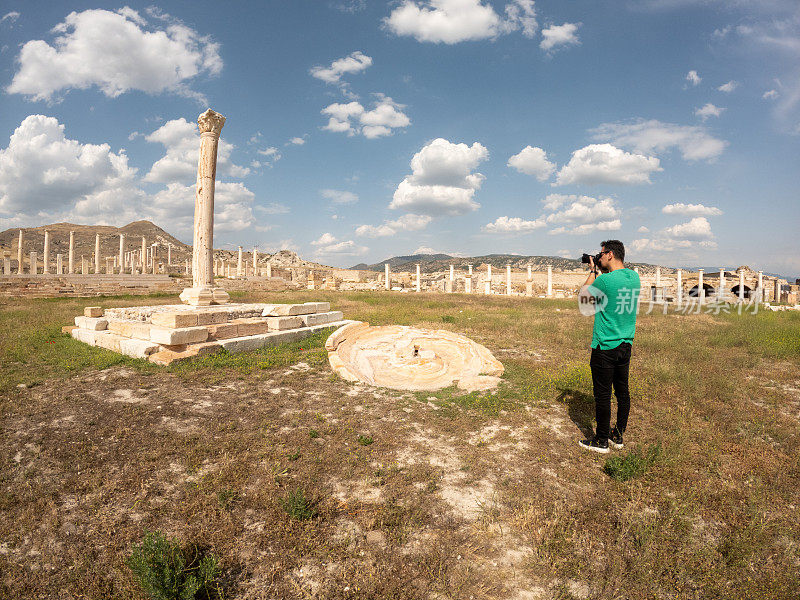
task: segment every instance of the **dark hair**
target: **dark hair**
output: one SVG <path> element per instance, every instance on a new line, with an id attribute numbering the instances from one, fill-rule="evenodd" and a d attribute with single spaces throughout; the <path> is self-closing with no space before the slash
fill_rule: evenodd
<path id="1" fill-rule="evenodd" d="M 620 261 L 624 261 L 625 251 L 624 245 L 621 241 L 617 240 L 610 240 L 601 242 L 601 246 L 607 251 L 611 251 L 615 258 L 619 259 Z"/>

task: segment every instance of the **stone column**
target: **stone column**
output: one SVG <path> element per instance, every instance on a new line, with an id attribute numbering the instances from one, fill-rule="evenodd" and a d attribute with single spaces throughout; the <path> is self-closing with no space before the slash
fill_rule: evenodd
<path id="1" fill-rule="evenodd" d="M 698 299 L 701 304 L 705 299 L 705 291 L 703 283 L 703 276 L 704 270 L 699 268 L 698 275 Z"/>
<path id="2" fill-rule="evenodd" d="M 119 270 L 120 274 L 123 274 L 125 270 L 124 253 L 124 245 L 125 235 L 120 233 L 119 246 Z"/>
<path id="3" fill-rule="evenodd" d="M 739 302 L 744 302 L 744 274 L 743 270 L 739 270 L 739 281 L 738 298 Z"/>
<path id="4" fill-rule="evenodd" d="M 391 287 L 390 274 L 390 267 L 389 263 L 385 263 L 384 268 L 385 274 L 384 272 L 385 278 L 385 289 L 390 291 Z"/>
<path id="5" fill-rule="evenodd" d="M 272 267 L 270 262 L 267 262 L 266 269 L 266 276 L 267 278 L 271 278 L 272 276 L 271 269 Z"/>
<path id="6" fill-rule="evenodd" d="M 510 296 L 512 292 L 511 273 L 511 266 L 512 265 L 508 264 L 506 270 L 506 295 Z"/>
<path id="7" fill-rule="evenodd" d="M 43 274 L 48 274 L 50 270 L 49 266 L 50 246 L 50 232 L 45 229 L 44 236 L 43 261 Z"/>
<path id="8" fill-rule="evenodd" d="M 9 251 L 3 251 L 3 275 L 11 275 L 11 258 L 10 260 L 11 252 Z"/>
<path id="9" fill-rule="evenodd" d="M 69 238 L 68 264 L 68 273 L 73 274 L 75 269 L 74 258 L 74 231 L 70 231 Z"/>
<path id="10" fill-rule="evenodd" d="M 253 250 L 253 273 L 256 278 L 258 275 L 258 252 L 256 247 L 254 247 Z"/>
<path id="11" fill-rule="evenodd" d="M 95 246 L 95 274 L 99 274 L 101 270 L 100 246 L 100 235 L 96 233 Z"/>
<path id="12" fill-rule="evenodd" d="M 17 273 L 21 275 L 23 272 L 23 230 L 21 229 L 19 230 L 18 249 L 17 256 L 18 260 L 18 264 Z"/>
<path id="13" fill-rule="evenodd" d="M 145 236 L 142 236 L 141 247 L 141 253 L 140 257 L 141 269 L 142 274 L 147 273 L 146 261 L 147 249 L 146 240 Z"/>
<path id="14" fill-rule="evenodd" d="M 776 278 L 774 284 L 774 302 L 780 302 L 781 300 L 781 285 L 780 280 Z"/>
<path id="15" fill-rule="evenodd" d="M 526 291 L 526 296 L 531 297 L 533 294 L 533 286 L 532 269 L 531 265 L 528 265 L 527 268 Z"/>
<path id="16" fill-rule="evenodd" d="M 721 267 L 719 277 L 719 283 L 718 287 L 717 296 L 718 300 L 722 300 L 725 295 L 725 270 Z"/>
<path id="17" fill-rule="evenodd" d="M 30 275 L 38 275 L 37 252 L 35 251 L 31 251 L 29 261 L 30 261 L 29 270 Z"/>
<path id="18" fill-rule="evenodd" d="M 189 264 L 188 259 L 185 259 L 184 270 L 185 270 L 185 274 L 188 275 L 189 273 Z"/>
<path id="19" fill-rule="evenodd" d="M 473 265 L 469 263 L 468 268 L 468 274 L 465 280 L 465 293 L 470 294 L 472 293 L 473 271 Z"/>
<path id="20" fill-rule="evenodd" d="M 415 286 L 416 288 L 416 292 L 421 292 L 421 277 L 420 264 L 416 264 L 416 282 Z"/>
<path id="21" fill-rule="evenodd" d="M 230 297 L 223 289 L 214 287 L 213 272 L 213 229 L 215 184 L 217 153 L 220 134 L 225 122 L 225 117 L 209 109 L 198 117 L 198 124 L 201 135 L 196 188 L 192 272 L 193 287 L 184 289 L 180 297 L 182 302 L 196 306 L 227 303 Z"/>
<path id="22" fill-rule="evenodd" d="M 170 244 L 168 244 L 167 263 L 168 267 L 172 265 L 171 254 L 172 245 Z"/>
<path id="23" fill-rule="evenodd" d="M 677 269 L 677 281 L 676 300 L 676 304 L 679 308 L 682 302 L 682 269 Z"/>
<path id="24" fill-rule="evenodd" d="M 237 270 L 237 274 L 236 272 L 237 277 L 241 277 L 244 275 L 243 266 L 243 250 L 242 246 L 238 246 L 238 255 Z"/>
<path id="25" fill-rule="evenodd" d="M 106 271 L 105 269 L 106 274 L 113 274 L 114 270 L 114 257 L 106 257 Z"/>
<path id="26" fill-rule="evenodd" d="M 485 284 L 485 295 L 491 295 L 492 272 L 492 268 L 491 264 L 487 264 L 487 278 Z"/>
<path id="27" fill-rule="evenodd" d="M 89 265 L 88 261 L 83 254 L 81 257 L 81 274 L 84 275 L 88 274 L 89 270 Z"/>
<path id="28" fill-rule="evenodd" d="M 58 275 L 62 275 L 63 273 L 63 254 L 59 253 L 57 253 L 56 258 L 56 274 Z"/>
<path id="29" fill-rule="evenodd" d="M 757 298 L 757 302 L 764 302 L 765 298 L 763 286 L 763 272 L 758 270 L 758 283 Z"/>
<path id="30" fill-rule="evenodd" d="M 453 293 L 455 289 L 455 278 L 454 265 L 450 264 L 450 270 L 448 283 L 449 287 L 450 288 L 446 290 L 450 293 Z"/>
<path id="31" fill-rule="evenodd" d="M 547 280 L 546 297 L 549 298 L 553 296 L 552 277 L 552 266 L 548 264 L 547 271 Z"/>

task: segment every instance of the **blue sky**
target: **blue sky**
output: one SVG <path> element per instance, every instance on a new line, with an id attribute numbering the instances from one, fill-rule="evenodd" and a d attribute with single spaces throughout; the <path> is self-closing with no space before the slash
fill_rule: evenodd
<path id="1" fill-rule="evenodd" d="M 671 0 L 607 1 L 368 0 L 138 3 L 26 2 L 0 1 L 0 107 L 0 229 L 61 221 L 120 225 L 145 217 L 190 243 L 197 150 L 196 117 L 209 106 L 225 116 L 218 173 L 215 240 L 217 247 L 291 248 L 309 259 L 340 266 L 426 251 L 471 255 L 506 253 L 576 256 L 610 237 L 625 241 L 630 259 L 670 265 L 749 266 L 768 271 L 800 276 L 800 193 L 800 7 L 795 0 Z"/>

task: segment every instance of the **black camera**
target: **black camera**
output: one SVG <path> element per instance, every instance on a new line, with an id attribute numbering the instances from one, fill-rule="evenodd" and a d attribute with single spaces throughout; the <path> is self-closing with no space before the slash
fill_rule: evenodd
<path id="1" fill-rule="evenodd" d="M 599 263 L 600 257 L 602 253 L 597 254 L 592 257 L 591 255 L 584 253 L 581 258 L 581 263 L 588 264 L 590 263 L 590 258 L 593 258 L 595 266 L 599 267 Z"/>

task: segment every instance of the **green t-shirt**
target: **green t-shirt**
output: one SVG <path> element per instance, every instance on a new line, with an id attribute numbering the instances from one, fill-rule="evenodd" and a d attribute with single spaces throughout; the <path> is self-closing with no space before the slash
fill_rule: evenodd
<path id="1" fill-rule="evenodd" d="M 615 348 L 624 342 L 632 343 L 634 338 L 640 290 L 641 285 L 639 275 L 631 269 L 623 268 L 599 275 L 592 286 L 607 296 L 608 302 L 604 308 L 595 314 L 591 347 L 606 350 Z"/>

